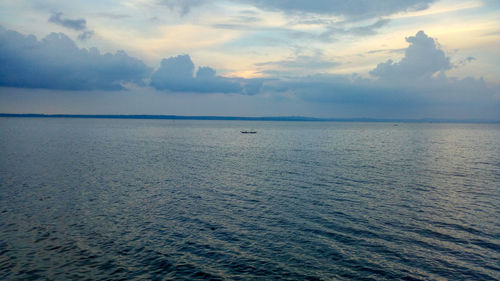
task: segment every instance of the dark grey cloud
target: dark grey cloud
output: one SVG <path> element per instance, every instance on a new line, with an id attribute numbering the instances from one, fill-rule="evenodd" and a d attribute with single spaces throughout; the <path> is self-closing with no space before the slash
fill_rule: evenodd
<path id="1" fill-rule="evenodd" d="M 78 31 L 81 31 L 86 29 L 86 20 L 82 18 L 80 19 L 73 19 L 63 18 L 63 13 L 59 12 L 52 14 L 50 18 L 49 17 L 49 22 L 51 22 L 64 27 Z"/>
<path id="2" fill-rule="evenodd" d="M 81 49 L 68 37 L 61 33 L 52 33 L 39 41 L 34 35 L 25 36 L 17 32 L 0 28 L 0 86 L 7 87 L 36 88 L 78 90 L 112 90 L 123 89 L 122 82 L 132 82 L 141 85 L 144 79 L 148 78 L 151 71 L 142 61 L 129 56 L 124 51 L 119 51 L 115 54 L 106 53 L 102 55 L 96 48 L 86 49 Z"/>
<path id="3" fill-rule="evenodd" d="M 399 0 L 352 0 L 348 1 L 344 0 L 312 0 L 308 1 L 286 0 L 244 0 L 243 2 L 249 3 L 261 9 L 300 13 L 312 13 L 321 14 L 342 15 L 351 18 L 370 18 L 384 16 L 400 12 L 419 10 L 427 9 L 430 4 L 437 0 L 407 0 L 403 1 Z"/>
<path id="4" fill-rule="evenodd" d="M 257 80 L 238 78 L 227 78 L 216 75 L 216 71 L 209 67 L 199 67 L 195 76 L 194 73 L 195 67 L 189 55 L 180 55 L 173 57 L 163 59 L 159 68 L 152 74 L 150 85 L 156 89 L 178 92 L 209 93 L 225 93 L 256 94 L 260 91 L 261 82 Z"/>

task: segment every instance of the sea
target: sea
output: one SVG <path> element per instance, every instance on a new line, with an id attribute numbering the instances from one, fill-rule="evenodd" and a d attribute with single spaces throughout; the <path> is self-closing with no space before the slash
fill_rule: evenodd
<path id="1" fill-rule="evenodd" d="M 0 280 L 500 280 L 500 124 L 361 122 L 321 122 L 99 119 L 59 118 L 0 118 Z M 255 130 L 257 134 L 241 134 L 242 130 Z"/>

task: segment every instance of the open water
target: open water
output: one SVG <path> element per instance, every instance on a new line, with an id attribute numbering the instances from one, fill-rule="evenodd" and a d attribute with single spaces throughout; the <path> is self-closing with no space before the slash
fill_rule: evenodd
<path id="1" fill-rule="evenodd" d="M 496 280 L 500 279 L 500 124 L 440 124 L 299 122 L 201 121 L 25 118 L 0 118 L 0 280 L 57 280 L 102 279 L 199 280 Z M 256 129 L 258 134 L 241 134 L 239 130 Z"/>

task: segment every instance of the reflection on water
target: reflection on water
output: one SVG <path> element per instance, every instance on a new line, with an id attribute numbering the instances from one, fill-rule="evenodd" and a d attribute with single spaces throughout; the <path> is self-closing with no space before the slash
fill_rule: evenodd
<path id="1" fill-rule="evenodd" d="M 414 124 L 298 122 L 202 121 L 0 118 L 0 279 L 205 279 L 221 280 L 246 279 L 320 280 L 383 279 L 427 280 L 432 279 L 469 280 L 494 280 L 500 278 L 500 129 L 499 125 L 445 124 Z M 241 134 L 240 130 L 252 127 L 258 134 Z"/>

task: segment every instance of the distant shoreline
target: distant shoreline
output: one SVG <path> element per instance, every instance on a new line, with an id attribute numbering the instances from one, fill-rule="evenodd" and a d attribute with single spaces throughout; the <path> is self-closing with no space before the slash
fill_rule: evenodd
<path id="1" fill-rule="evenodd" d="M 480 120 L 468 119 L 464 120 L 424 118 L 420 119 L 394 119 L 372 118 L 322 118 L 295 116 L 259 117 L 229 116 L 195 116 L 173 115 L 108 115 L 76 114 L 20 114 L 0 113 L 0 117 L 29 118 L 69 118 L 92 119 L 147 119 L 170 120 L 191 120 L 234 121 L 295 121 L 318 122 L 369 122 L 402 123 L 474 123 L 495 124 L 499 124 L 500 120 Z"/>

